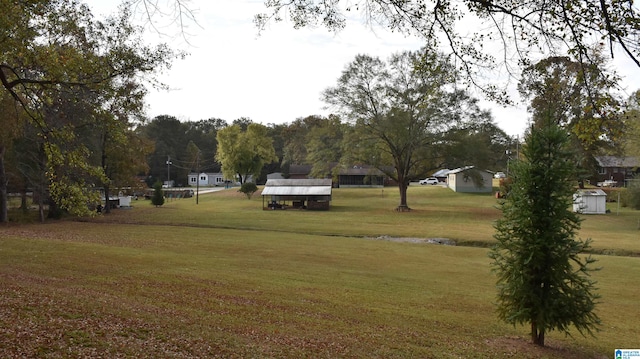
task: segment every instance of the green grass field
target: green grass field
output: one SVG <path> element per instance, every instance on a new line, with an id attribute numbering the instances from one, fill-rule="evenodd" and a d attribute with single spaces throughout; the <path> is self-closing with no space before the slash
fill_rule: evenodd
<path id="1" fill-rule="evenodd" d="M 594 273 L 602 298 L 597 310 L 604 324 L 595 338 L 550 333 L 546 349 L 528 344 L 528 328 L 510 326 L 498 321 L 494 311 L 495 284 L 486 247 L 492 243 L 493 223 L 500 215 L 495 197 L 459 194 L 440 187 L 412 186 L 409 190 L 410 213 L 396 213 L 397 189 L 335 189 L 331 211 L 263 210 L 260 195 L 248 200 L 234 189 L 200 196 L 197 206 L 194 198 L 169 201 L 157 209 L 147 201 L 136 201 L 133 209 L 123 209 L 89 220 L 66 220 L 47 223 L 0 226 L 0 358 L 136 357 L 157 358 L 194 357 L 271 358 L 612 358 L 614 349 L 637 347 L 640 340 L 637 321 L 640 316 L 638 281 L 640 277 L 640 212 L 622 208 L 601 216 L 585 216 L 580 237 L 591 237 L 601 271 Z M 377 239 L 382 236 L 426 238 L 441 237 L 458 241 L 458 247 Z"/>

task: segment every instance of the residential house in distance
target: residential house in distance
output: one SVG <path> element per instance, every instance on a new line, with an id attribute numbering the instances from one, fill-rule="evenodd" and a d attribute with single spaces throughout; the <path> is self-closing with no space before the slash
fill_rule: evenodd
<path id="1" fill-rule="evenodd" d="M 195 173 L 193 172 L 188 175 L 188 182 L 189 186 L 201 186 L 205 187 L 218 186 L 225 186 L 225 179 L 222 173 Z"/>
<path id="2" fill-rule="evenodd" d="M 390 185 L 390 181 L 386 175 L 376 168 L 366 165 L 356 165 L 348 167 L 340 168 L 337 180 L 332 182 L 333 187 L 382 187 L 386 185 Z M 290 165 L 287 179 L 310 179 L 311 165 Z M 281 174 L 274 173 L 266 175 L 268 179 L 276 179 L 283 178 Z M 339 164 L 331 163 L 329 171 L 331 172 Z M 329 172 L 326 176 L 332 176 Z"/>
<path id="3" fill-rule="evenodd" d="M 594 157 L 598 164 L 598 176 L 595 184 L 605 184 L 612 186 L 626 186 L 626 182 L 632 179 L 634 175 L 640 173 L 640 161 L 635 157 L 600 156 L 596 156 Z"/>
<path id="4" fill-rule="evenodd" d="M 311 171 L 312 167 L 311 165 L 292 165 L 294 164 L 290 165 L 288 175 L 288 179 L 306 179 L 310 178 L 309 175 Z"/>
<path id="5" fill-rule="evenodd" d="M 384 187 L 385 183 L 385 176 L 379 169 L 369 166 L 351 166 L 353 167 L 341 168 L 338 177 L 338 186 L 342 188 L 355 187 Z"/>

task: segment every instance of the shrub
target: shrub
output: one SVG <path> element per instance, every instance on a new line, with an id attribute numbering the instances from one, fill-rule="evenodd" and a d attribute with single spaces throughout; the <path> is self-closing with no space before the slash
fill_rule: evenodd
<path id="1" fill-rule="evenodd" d="M 162 183 L 157 181 L 154 185 L 154 191 L 153 195 L 151 199 L 153 205 L 157 207 L 162 206 L 164 203 L 164 197 L 162 189 Z"/>
<path id="2" fill-rule="evenodd" d="M 246 198 L 251 199 L 252 196 L 258 189 L 256 184 L 252 182 L 246 182 L 241 185 L 241 187 L 238 191 L 243 193 L 248 197 Z"/>

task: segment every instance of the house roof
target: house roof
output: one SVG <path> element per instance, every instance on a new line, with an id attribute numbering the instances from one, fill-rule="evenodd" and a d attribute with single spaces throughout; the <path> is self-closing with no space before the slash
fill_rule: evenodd
<path id="1" fill-rule="evenodd" d="M 307 195 L 320 196 L 330 196 L 332 192 L 332 179 L 268 179 L 261 194 L 263 196 L 269 195 L 270 196 L 303 196 Z"/>
<path id="2" fill-rule="evenodd" d="M 442 169 L 432 174 L 433 177 L 443 177 L 448 175 L 451 171 L 450 169 Z"/>
<path id="3" fill-rule="evenodd" d="M 303 165 L 293 164 L 289 166 L 289 174 L 292 175 L 308 175 L 313 167 L 310 165 Z"/>
<path id="4" fill-rule="evenodd" d="M 605 168 L 619 167 L 620 168 L 630 168 L 639 167 L 640 163 L 636 157 L 628 157 L 606 156 L 594 156 L 595 159 L 600 167 Z"/>
<path id="5" fill-rule="evenodd" d="M 483 170 L 475 168 L 475 166 L 466 166 L 452 170 L 449 171 L 448 174 L 455 174 L 463 172 L 468 170 L 475 169 L 476 169 L 476 171 L 489 173 L 491 174 L 492 172 L 487 170 Z"/>
<path id="6" fill-rule="evenodd" d="M 191 172 L 187 175 L 192 176 L 204 175 L 213 176 L 222 176 L 222 173 L 220 172 L 202 172 L 198 173 L 194 172 Z"/>
<path id="7" fill-rule="evenodd" d="M 475 168 L 475 166 L 464 166 L 466 167 L 462 167 L 455 169 L 454 169 L 448 172 L 448 174 L 455 174 L 469 170 Z"/>
<path id="8" fill-rule="evenodd" d="M 341 168 L 339 174 L 342 175 L 359 175 L 380 176 L 384 175 L 380 170 L 374 167 L 370 166 L 353 166 L 351 167 Z"/>

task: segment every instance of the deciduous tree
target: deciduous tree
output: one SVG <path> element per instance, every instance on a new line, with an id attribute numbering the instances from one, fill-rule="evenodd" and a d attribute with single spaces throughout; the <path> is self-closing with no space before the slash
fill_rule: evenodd
<path id="1" fill-rule="evenodd" d="M 399 211 L 409 210 L 407 199 L 407 189 L 410 181 L 415 180 L 436 166 L 438 154 L 435 144 L 439 143 L 448 129 L 475 118 L 471 113 L 477 108 L 468 104 L 461 91 L 455 91 L 453 69 L 445 56 L 425 48 L 417 52 L 404 52 L 393 56 L 386 62 L 374 57 L 359 55 L 346 68 L 338 80 L 337 86 L 323 91 L 324 100 L 338 109 L 346 119 L 354 124 L 354 129 L 349 133 L 347 143 L 349 149 L 344 151 L 354 159 L 358 158 L 363 163 L 372 164 L 398 183 L 400 195 Z"/>
<path id="2" fill-rule="evenodd" d="M 257 177 L 266 163 L 277 161 L 271 139 L 267 135 L 267 128 L 263 125 L 256 123 L 249 123 L 245 132 L 243 132 L 240 125 L 232 125 L 218 131 L 217 135 L 218 147 L 216 158 L 222 165 L 222 172 L 226 178 L 238 178 L 241 184 L 245 182 L 249 176 Z"/>
<path id="3" fill-rule="evenodd" d="M 295 28 L 320 24 L 332 31 L 340 31 L 358 13 L 368 25 L 380 25 L 389 29 L 419 36 L 435 48 L 454 54 L 458 60 L 459 68 L 467 74 L 466 79 L 500 98 L 504 93 L 496 91 L 495 80 L 482 81 L 487 69 L 501 66 L 511 73 L 522 64 L 528 66 L 534 62 L 538 53 L 563 53 L 567 51 L 582 64 L 592 64 L 597 62 L 587 50 L 598 43 L 607 43 L 612 58 L 615 49 L 619 49 L 640 67 L 640 12 L 634 3 L 627 1 L 603 0 L 595 3 L 589 0 L 539 1 L 524 2 L 507 0 L 488 1 L 482 0 L 459 1 L 417 0 L 402 1 L 366 0 L 357 2 L 313 0 L 274 0 L 266 2 L 267 12 L 255 15 L 255 24 L 263 30 L 269 22 L 289 19 Z"/>
<path id="4" fill-rule="evenodd" d="M 75 214 L 88 214 L 87 203 L 94 201 L 96 192 L 89 190 L 93 181 L 103 182 L 104 174 L 99 165 L 90 163 L 88 144 L 79 135 L 79 125 L 97 125 L 92 122 L 92 114 L 101 109 L 95 99 L 101 96 L 110 97 L 120 89 L 127 89 L 127 84 L 139 84 L 146 75 L 150 80 L 155 70 L 167 66 L 174 55 L 166 46 L 151 47 L 144 45 L 139 29 L 130 25 L 130 11 L 124 6 L 121 13 L 104 21 L 95 21 L 87 7 L 71 0 L 19 2 L 8 0 L 0 0 L 0 43 L 4 44 L 0 58 L 0 81 L 2 88 L 27 114 L 28 123 L 39 132 L 42 139 L 52 203 Z M 133 90 L 125 93 L 130 98 L 136 98 L 139 86 L 134 86 Z"/>
<path id="5" fill-rule="evenodd" d="M 636 90 L 627 101 L 626 108 L 623 117 L 627 130 L 624 137 L 625 149 L 625 153 L 630 156 L 634 156 L 640 159 L 640 90 Z"/>
<path id="6" fill-rule="evenodd" d="M 307 164 L 307 155 L 306 136 L 313 128 L 320 125 L 325 119 L 321 116 L 314 115 L 301 118 L 299 118 L 294 121 L 283 131 L 283 135 L 286 139 L 283 157 L 283 166 L 288 166 L 292 164 Z"/>
<path id="7" fill-rule="evenodd" d="M 0 132 L 0 223 L 8 222 L 8 209 L 7 205 L 8 199 L 7 187 L 9 180 L 7 173 L 6 174 L 5 157 L 6 153 L 13 148 L 14 141 L 19 135 L 21 128 L 21 119 L 22 109 L 18 107 L 13 99 L 6 93 L 0 91 L 0 106 L 3 110 L 0 114 L 0 127 L 3 129 Z"/>
<path id="8" fill-rule="evenodd" d="M 621 101 L 616 94 L 617 76 L 607 75 L 605 70 L 606 62 L 597 52 L 592 55 L 595 64 L 587 65 L 573 60 L 568 57 L 549 57 L 525 69 L 518 87 L 522 96 L 530 102 L 529 109 L 532 114 L 534 125 L 544 124 L 550 117 L 569 132 L 576 151 L 576 160 L 583 171 L 580 178 L 589 177 L 596 171 L 595 155 L 620 151 L 624 125 L 621 116 Z"/>
<path id="9" fill-rule="evenodd" d="M 457 102 L 468 107 L 466 113 L 474 118 L 458 124 L 446 131 L 439 142 L 438 159 L 437 167 L 453 169 L 470 165 L 483 170 L 494 170 L 506 168 L 506 152 L 509 148 L 509 144 L 514 140 L 494 123 L 490 112 L 480 108 L 477 100 L 472 98 L 468 94 L 462 93 L 458 96 L 465 98 Z"/>
<path id="10" fill-rule="evenodd" d="M 188 164 L 189 156 L 186 152 L 186 148 L 188 141 L 186 134 L 189 129 L 188 125 L 182 122 L 173 116 L 167 115 L 161 115 L 154 118 L 143 126 L 141 130 L 145 137 L 154 142 L 155 146 L 154 152 L 150 155 L 148 161 L 150 168 L 149 174 L 151 182 L 147 185 L 152 186 L 156 181 L 168 179 L 169 176 L 167 166 L 167 162 L 169 158 L 177 161 L 182 161 Z M 174 178 L 179 178 L 182 174 L 174 174 Z M 188 173 L 184 173 L 184 179 Z"/>
<path id="11" fill-rule="evenodd" d="M 340 118 L 334 115 L 330 115 L 327 119 L 323 121 L 317 126 L 311 128 L 305 137 L 306 141 L 307 163 L 312 165 L 310 177 L 323 178 L 331 174 L 330 169 L 330 165 L 340 163 L 342 156 L 343 142 L 343 138 L 345 130 L 345 124 L 341 123 Z"/>

